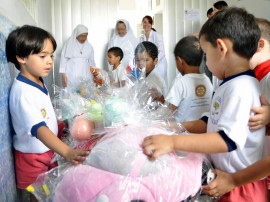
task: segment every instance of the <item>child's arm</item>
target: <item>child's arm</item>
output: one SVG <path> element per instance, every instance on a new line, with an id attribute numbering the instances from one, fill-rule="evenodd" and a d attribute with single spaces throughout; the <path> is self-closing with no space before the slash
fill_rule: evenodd
<path id="1" fill-rule="evenodd" d="M 154 99 L 160 101 L 158 102 L 164 103 L 165 101 L 164 97 L 161 92 L 159 92 L 156 88 L 152 88 L 148 90 L 149 95 Z"/>
<path id="2" fill-rule="evenodd" d="M 184 128 L 189 132 L 192 133 L 206 133 L 207 125 L 205 121 L 204 123 L 204 121 L 200 119 L 201 120 L 196 120 L 192 121 L 184 122 L 181 123 Z"/>
<path id="3" fill-rule="evenodd" d="M 260 107 L 253 107 L 252 109 L 252 113 L 253 111 L 255 115 L 251 116 L 249 120 L 249 128 L 252 130 L 256 130 L 265 126 L 270 123 L 270 106 L 268 102 L 267 103 L 266 98 L 265 96 L 261 96 L 261 102 L 262 106 Z"/>
<path id="4" fill-rule="evenodd" d="M 143 142 L 144 153 L 150 157 L 154 160 L 157 159 L 160 155 L 174 151 L 174 150 L 178 150 L 199 153 L 207 153 L 205 154 L 228 152 L 228 146 L 218 132 L 214 132 L 212 133 L 195 134 L 183 135 L 164 135 L 160 134 L 146 137 Z"/>
<path id="5" fill-rule="evenodd" d="M 83 150 L 76 150 L 70 147 L 61 141 L 58 137 L 54 135 L 50 129 L 45 126 L 41 126 L 38 130 L 37 132 L 38 134 L 37 135 L 38 139 L 42 142 L 49 148 L 63 157 L 69 162 L 73 164 L 78 164 L 84 161 L 87 155 L 88 156 L 90 152 L 91 151 Z"/>
<path id="6" fill-rule="evenodd" d="M 174 105 L 168 102 L 167 102 L 170 110 L 173 112 L 174 112 L 179 108 Z"/>
<path id="7" fill-rule="evenodd" d="M 268 156 L 263 159 L 246 168 L 235 173 L 226 173 L 219 170 L 216 170 L 216 172 L 217 176 L 215 180 L 210 183 L 208 184 L 210 185 L 203 186 L 203 192 L 207 194 L 213 196 L 220 196 L 230 191 L 234 188 L 263 178 L 270 175 L 270 156 Z"/>

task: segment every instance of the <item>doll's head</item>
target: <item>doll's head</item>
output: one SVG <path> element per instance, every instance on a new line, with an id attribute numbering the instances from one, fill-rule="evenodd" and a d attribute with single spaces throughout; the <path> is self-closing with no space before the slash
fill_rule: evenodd
<path id="1" fill-rule="evenodd" d="M 76 118 L 73 123 L 70 129 L 71 136 L 76 140 L 78 141 L 82 141 L 90 139 L 90 138 L 95 127 L 94 122 L 88 119 L 84 118 Z"/>

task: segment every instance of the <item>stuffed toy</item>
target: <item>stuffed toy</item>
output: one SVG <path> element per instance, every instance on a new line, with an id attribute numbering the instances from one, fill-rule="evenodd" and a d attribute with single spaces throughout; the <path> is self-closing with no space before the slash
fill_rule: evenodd
<path id="1" fill-rule="evenodd" d="M 78 141 L 82 141 L 90 139 L 93 131 L 95 127 L 94 122 L 91 120 L 81 117 L 77 118 L 75 118 L 71 126 L 70 131 L 71 135 L 74 139 Z"/>
<path id="2" fill-rule="evenodd" d="M 54 201 L 76 201 L 85 202 L 94 201 L 105 202 L 109 201 L 111 202 L 139 200 L 144 201 L 165 201 L 178 202 L 186 199 L 190 196 L 194 196 L 199 191 L 201 186 L 202 166 L 203 159 L 201 155 L 191 153 L 184 156 L 178 156 L 175 152 L 161 156 L 157 161 L 151 161 L 143 152 L 141 146 L 143 138 L 151 134 L 172 134 L 168 131 L 152 126 L 145 127 L 133 125 L 128 125 L 120 128 L 109 129 L 106 134 L 95 146 L 86 160 L 85 165 L 75 166 L 67 172 L 55 188 Z"/>

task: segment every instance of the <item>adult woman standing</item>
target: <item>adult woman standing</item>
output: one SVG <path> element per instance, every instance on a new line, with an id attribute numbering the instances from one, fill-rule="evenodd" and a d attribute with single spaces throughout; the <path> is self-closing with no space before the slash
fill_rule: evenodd
<path id="1" fill-rule="evenodd" d="M 61 53 L 60 68 L 60 72 L 62 75 L 62 86 L 70 88 L 74 90 L 78 90 L 78 86 L 79 86 L 81 81 L 88 81 L 92 80 L 92 75 L 89 70 L 89 66 L 95 66 L 94 54 L 94 50 L 91 44 L 87 41 L 88 33 L 88 29 L 86 26 L 79 24 L 73 31 L 72 35 L 64 45 Z"/>
<path id="2" fill-rule="evenodd" d="M 113 34 L 113 35 L 109 43 L 108 49 L 110 49 L 112 47 L 117 47 L 121 48 L 124 54 L 123 58 L 121 62 L 122 66 L 125 68 L 127 68 L 133 61 L 134 55 L 134 51 L 138 43 L 138 42 L 130 26 L 128 21 L 123 19 L 119 19 L 121 20 L 117 20 Z"/>
<path id="3" fill-rule="evenodd" d="M 154 28 L 152 28 L 153 22 L 153 20 L 151 16 L 150 16 L 147 15 L 143 17 L 142 22 L 143 27 L 144 31 L 144 34 L 140 36 L 140 42 L 147 41 L 149 41 L 155 44 L 158 48 L 158 62 L 154 70 L 161 78 L 163 78 L 167 86 L 168 86 L 167 75 L 167 61 L 165 56 L 165 52 L 163 40 L 163 36 L 160 33 L 156 32 Z"/>

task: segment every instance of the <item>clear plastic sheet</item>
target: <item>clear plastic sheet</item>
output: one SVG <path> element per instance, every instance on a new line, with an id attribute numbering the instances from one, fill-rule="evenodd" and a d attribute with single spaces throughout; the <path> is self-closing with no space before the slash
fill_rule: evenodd
<path id="1" fill-rule="evenodd" d="M 74 166 L 65 162 L 59 155 L 55 157 L 59 166 L 46 173 L 42 174 L 27 190 L 33 193 L 39 201 L 52 201 L 56 202 L 71 201 L 87 202 L 96 201 L 100 202 L 159 201 L 179 202 L 184 201 L 196 201 L 201 192 L 201 185 L 213 179 L 212 168 L 205 155 L 177 151 L 161 156 L 155 161 L 150 160 L 143 152 L 142 143 L 144 138 L 150 135 L 156 134 L 179 135 L 188 135 L 188 131 L 180 124 L 176 123 L 168 106 L 156 100 L 151 87 L 145 79 L 145 72 L 144 61 L 140 61 L 140 68 L 135 65 L 133 70 L 140 73 L 135 77 L 130 73 L 130 84 L 120 89 L 106 85 L 101 88 L 95 85 L 82 82 L 78 92 L 71 92 L 65 89 L 57 88 L 57 93 L 54 100 L 54 105 L 58 119 L 68 122 L 68 129 L 63 140 L 71 146 L 77 148 L 90 148 L 91 152 L 82 165 Z"/>
<path id="2" fill-rule="evenodd" d="M 191 153 L 175 152 L 161 156 L 155 161 L 151 161 L 143 152 L 141 145 L 142 139 L 150 134 L 164 134 L 173 135 L 177 133 L 182 133 L 182 135 L 188 135 L 187 131 L 183 131 L 180 124 L 175 124 L 174 130 L 169 130 L 170 126 L 165 123 L 160 127 L 155 123 L 147 123 L 147 128 L 145 124 L 131 124 L 115 128 L 106 128 L 106 133 L 95 145 L 83 165 L 73 166 L 65 163 L 39 177 L 39 178 L 32 186 L 33 192 L 40 201 L 102 201 L 130 201 L 134 200 L 149 201 L 182 201 L 193 198 L 194 201 L 199 196 L 202 183 L 211 180 L 211 166 L 203 155 Z"/>

